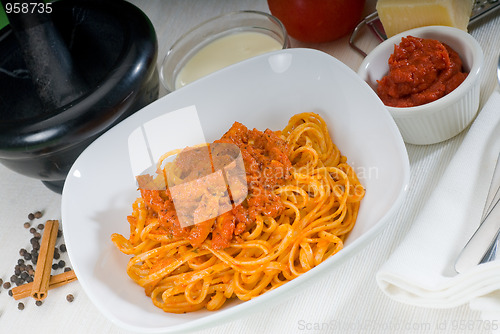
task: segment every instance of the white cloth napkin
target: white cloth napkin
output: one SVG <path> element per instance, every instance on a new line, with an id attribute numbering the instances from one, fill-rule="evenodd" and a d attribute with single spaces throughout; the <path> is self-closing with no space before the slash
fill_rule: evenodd
<path id="1" fill-rule="evenodd" d="M 470 128 L 463 141 L 429 198 L 423 209 L 418 215 L 407 235 L 376 275 L 378 285 L 386 294 L 395 300 L 417 306 L 437 308 L 448 308 L 458 306 L 472 301 L 474 308 L 479 310 L 500 311 L 500 265 L 499 261 L 482 264 L 464 273 L 457 274 L 454 269 L 454 263 L 461 250 L 478 226 L 480 222 L 500 150 L 500 92 L 494 91 Z"/>

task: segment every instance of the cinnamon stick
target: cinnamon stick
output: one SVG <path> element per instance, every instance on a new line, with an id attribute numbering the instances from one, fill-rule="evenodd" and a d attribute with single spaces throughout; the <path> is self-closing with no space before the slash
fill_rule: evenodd
<path id="1" fill-rule="evenodd" d="M 66 284 L 78 280 L 73 270 L 72 270 L 56 275 L 50 277 L 48 290 L 50 290 L 61 286 Z M 17 300 L 28 297 L 32 295 L 33 284 L 34 282 L 24 284 L 16 287 L 12 289 L 13 296 L 15 300 Z"/>
<path id="2" fill-rule="evenodd" d="M 56 220 L 48 220 L 45 225 L 42 241 L 39 252 L 35 274 L 32 284 L 31 296 L 37 300 L 42 300 L 46 298 L 49 287 L 51 274 L 51 266 L 58 232 L 59 222 Z"/>

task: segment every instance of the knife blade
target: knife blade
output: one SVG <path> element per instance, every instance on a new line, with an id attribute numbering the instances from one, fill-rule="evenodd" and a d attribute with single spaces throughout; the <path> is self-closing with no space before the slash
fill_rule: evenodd
<path id="1" fill-rule="evenodd" d="M 500 230 L 500 166 L 499 168 L 500 160 L 497 160 L 497 164 L 494 172 L 486 205 L 485 206 L 484 218 L 480 225 L 458 256 L 455 265 L 455 269 L 458 273 L 462 273 L 479 264 L 485 262 L 495 259 L 497 241 L 497 237 Z"/>

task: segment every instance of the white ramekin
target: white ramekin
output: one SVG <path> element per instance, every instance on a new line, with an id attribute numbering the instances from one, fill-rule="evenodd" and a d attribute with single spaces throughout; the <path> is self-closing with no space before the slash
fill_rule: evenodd
<path id="1" fill-rule="evenodd" d="M 483 62 L 483 52 L 479 44 L 471 35 L 464 31 L 456 28 L 444 26 L 427 26 L 409 30 L 396 35 L 383 42 L 370 52 L 360 66 L 358 73 L 375 91 L 380 79 L 388 73 L 388 59 L 394 51 L 394 45 L 399 44 L 403 37 L 411 36 L 437 40 L 450 46 L 459 54 L 465 71 L 469 72 L 467 77 L 455 90 L 435 101 L 420 106 L 399 108 L 387 106 L 388 110 L 394 119 L 406 143 L 423 145 L 437 143 L 453 137 L 465 129 L 473 120 L 477 113 L 479 105 L 480 82 L 479 78 Z"/>

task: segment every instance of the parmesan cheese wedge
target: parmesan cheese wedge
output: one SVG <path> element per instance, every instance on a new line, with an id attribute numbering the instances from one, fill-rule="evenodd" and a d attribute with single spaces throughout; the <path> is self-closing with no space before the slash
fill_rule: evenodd
<path id="1" fill-rule="evenodd" d="M 467 28 L 471 14 L 474 0 L 378 0 L 376 7 L 378 15 L 388 38 L 401 32 L 414 28 L 433 25 L 441 25 L 455 27 L 467 31 Z"/>

